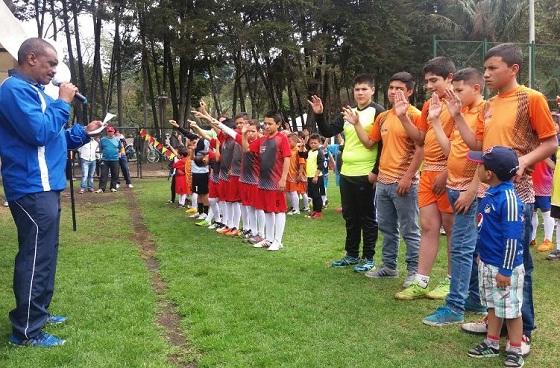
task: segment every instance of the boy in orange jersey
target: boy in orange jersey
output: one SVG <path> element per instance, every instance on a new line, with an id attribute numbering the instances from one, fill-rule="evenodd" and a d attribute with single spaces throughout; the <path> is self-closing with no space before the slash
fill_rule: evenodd
<path id="1" fill-rule="evenodd" d="M 516 192 L 524 204 L 524 226 L 523 259 L 525 270 L 522 311 L 523 327 L 523 338 L 520 352 L 525 356 L 530 352 L 530 338 L 535 325 L 532 290 L 532 277 L 533 263 L 529 247 L 532 230 L 531 217 L 533 212 L 534 194 L 530 170 L 533 165 L 551 156 L 556 150 L 558 145 L 556 127 L 552 119 L 546 98 L 539 92 L 518 84 L 517 77 L 520 71 L 523 58 L 521 49 L 517 45 L 505 43 L 491 48 L 485 58 L 484 69 L 484 77 L 487 87 L 497 92 L 488 102 L 474 134 L 466 125 L 458 122 L 457 126 L 464 140 L 472 150 L 486 150 L 493 146 L 500 145 L 514 148 L 519 158 L 519 167 L 514 182 Z M 516 347 L 508 345 L 507 349 Z"/>
<path id="2" fill-rule="evenodd" d="M 420 244 L 418 270 L 416 277 L 412 274 L 412 279 L 421 279 L 427 284 L 438 252 L 440 231 L 442 225 L 445 230 L 449 247 L 452 234 L 453 216 L 453 210 L 449 202 L 446 190 L 447 172 L 447 156 L 442 150 L 432 125 L 432 120 L 438 118 L 446 136 L 450 136 L 453 130 L 453 120 L 445 104 L 438 114 L 430 114 L 431 99 L 425 102 L 418 124 L 414 124 L 406 114 L 399 115 L 400 120 L 411 139 L 417 144 L 424 147 L 424 161 L 418 191 L 418 201 L 422 234 Z M 446 91 L 452 87 L 451 83 L 455 69 L 454 63 L 446 57 L 437 57 L 428 61 L 424 67 L 424 78 L 428 91 L 440 98 L 444 98 Z M 445 279 L 433 292 L 434 296 L 446 294 L 449 289 L 449 278 Z M 450 268 L 449 249 L 448 252 L 448 275 L 451 271 Z"/>
<path id="3" fill-rule="evenodd" d="M 410 138 L 400 122 L 398 116 L 402 109 L 414 123 L 420 119 L 420 111 L 407 102 L 414 90 L 414 80 L 411 74 L 404 72 L 399 72 L 392 76 L 389 83 L 388 95 L 392 108 L 378 115 L 371 130 L 369 136 L 358 122 L 357 115 L 349 110 L 345 111 L 345 116 L 350 123 L 354 124 L 358 136 L 363 145 L 369 148 L 382 140 L 383 146 L 380 157 L 379 170 L 376 188 L 376 204 L 379 228 L 383 235 L 383 247 L 382 254 L 383 266 L 373 269 L 373 262 L 365 274 L 367 277 L 378 278 L 398 277 L 397 260 L 399 242 L 401 233 L 407 247 L 406 259 L 408 272 L 404 287 L 408 286 L 416 273 L 418 264 L 418 253 L 420 238 L 420 232 L 417 222 L 418 214 L 417 193 L 418 177 L 417 172 L 422 159 L 422 148 L 415 146 L 414 141 Z M 404 96 L 402 101 L 396 96 Z"/>
<path id="4" fill-rule="evenodd" d="M 298 190 L 300 186 L 299 181 L 300 183 L 302 175 L 305 176 L 305 158 L 300 157 L 299 147 L 300 140 L 297 133 L 290 133 L 288 136 L 291 151 L 290 164 L 286 185 L 286 195 L 290 210 L 287 213 L 287 215 L 296 215 L 300 214 Z"/>

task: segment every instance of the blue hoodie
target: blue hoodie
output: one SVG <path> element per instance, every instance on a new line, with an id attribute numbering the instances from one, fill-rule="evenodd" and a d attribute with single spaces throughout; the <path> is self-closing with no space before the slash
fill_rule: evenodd
<path id="1" fill-rule="evenodd" d="M 64 129 L 69 117 L 70 105 L 64 101 L 59 99 L 55 100 L 45 94 L 43 86 L 27 78 L 16 71 L 0 85 L 0 156 L 2 163 L 2 172 L 5 195 L 8 201 L 13 201 L 29 194 L 48 191 L 63 191 L 66 185 L 66 178 L 65 171 L 67 159 L 67 149 L 76 149 L 90 140 L 84 127 L 78 124 L 69 129 Z"/>

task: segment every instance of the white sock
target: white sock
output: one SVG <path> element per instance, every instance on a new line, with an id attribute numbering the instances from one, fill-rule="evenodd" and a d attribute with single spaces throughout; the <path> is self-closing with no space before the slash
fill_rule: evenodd
<path id="1" fill-rule="evenodd" d="M 272 242 L 274 241 L 275 223 L 275 214 L 273 213 L 265 213 L 265 237 L 267 241 Z"/>
<path id="2" fill-rule="evenodd" d="M 323 195 L 321 196 L 323 205 L 325 205 L 325 204 L 327 200 L 327 196 L 325 195 Z"/>
<path id="3" fill-rule="evenodd" d="M 282 244 L 282 240 L 285 227 L 286 219 L 286 215 L 283 211 L 282 213 L 276 213 L 275 216 L 275 224 L 274 239 L 277 243 Z"/>
<path id="4" fill-rule="evenodd" d="M 240 228 L 241 208 L 240 204 L 239 202 L 236 202 L 232 203 L 232 227 L 238 229 Z"/>
<path id="5" fill-rule="evenodd" d="M 179 197 L 178 202 L 179 200 L 179 205 L 184 205 L 186 201 L 187 195 L 185 194 L 180 194 Z"/>
<path id="6" fill-rule="evenodd" d="M 242 225 L 243 230 L 248 230 L 250 226 L 249 227 L 248 221 L 247 214 L 248 216 L 247 207 L 247 206 L 240 204 L 241 217 Z"/>
<path id="7" fill-rule="evenodd" d="M 308 193 L 304 193 L 303 195 L 302 193 L 302 197 L 303 205 L 305 210 L 309 209 L 309 198 L 307 194 Z"/>
<path id="8" fill-rule="evenodd" d="M 556 244 L 557 250 L 560 250 L 560 220 L 557 219 L 555 220 L 556 224 Z"/>
<path id="9" fill-rule="evenodd" d="M 532 235 L 531 239 L 532 241 L 536 239 L 537 230 L 539 222 L 538 217 L 538 213 L 536 210 L 533 214 L 531 221 L 532 225 Z"/>
<path id="10" fill-rule="evenodd" d="M 251 232 L 252 235 L 257 235 L 257 222 L 256 211 L 254 207 L 248 206 L 246 207 L 247 211 L 247 218 L 248 228 Z M 244 227 L 245 229 L 245 224 Z"/>
<path id="11" fill-rule="evenodd" d="M 299 197 L 297 192 L 291 192 L 292 194 L 292 205 L 293 209 L 297 212 L 300 212 L 299 201 Z"/>
<path id="12" fill-rule="evenodd" d="M 213 219 L 217 222 L 221 222 L 221 216 L 217 198 L 209 198 L 209 203 L 211 210 L 211 211 L 213 214 Z"/>
<path id="13" fill-rule="evenodd" d="M 415 276 L 415 280 L 422 288 L 426 288 L 428 285 L 430 278 L 430 276 L 422 275 L 417 273 Z"/>
<path id="14" fill-rule="evenodd" d="M 205 220 L 209 223 L 212 223 L 214 216 L 214 214 L 211 208 L 209 208 L 207 216 Z"/>
<path id="15" fill-rule="evenodd" d="M 191 198 L 191 208 L 199 208 L 197 207 L 198 203 L 198 194 L 196 193 L 192 193 Z"/>
<path id="16" fill-rule="evenodd" d="M 227 223 L 229 214 L 228 209 L 227 202 L 223 201 L 221 201 L 220 200 L 219 205 L 221 216 L 221 223 L 227 226 Z"/>
<path id="17" fill-rule="evenodd" d="M 257 211 L 256 209 L 257 229 L 257 235 L 258 235 L 264 238 L 265 236 L 265 215 L 264 210 L 258 209 Z"/>
<path id="18" fill-rule="evenodd" d="M 550 212 L 550 211 L 545 211 L 547 212 L 542 212 L 544 229 L 544 239 L 547 240 L 552 241 L 553 234 L 554 230 L 555 220 L 551 217 Z"/>

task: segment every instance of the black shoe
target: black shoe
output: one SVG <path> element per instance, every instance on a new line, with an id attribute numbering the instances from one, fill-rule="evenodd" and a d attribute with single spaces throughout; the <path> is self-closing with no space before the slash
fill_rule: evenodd
<path id="1" fill-rule="evenodd" d="M 520 368 L 524 366 L 524 360 L 521 354 L 511 351 L 506 351 L 506 356 L 504 366 L 507 367 L 516 368 Z"/>

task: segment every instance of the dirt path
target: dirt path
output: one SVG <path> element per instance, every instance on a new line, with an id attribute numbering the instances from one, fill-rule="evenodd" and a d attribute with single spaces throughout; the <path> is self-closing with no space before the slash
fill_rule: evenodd
<path id="1" fill-rule="evenodd" d="M 168 358 L 173 365 L 183 368 L 197 368 L 196 364 L 192 362 L 193 356 L 197 354 L 187 340 L 181 328 L 181 318 L 178 312 L 175 304 L 166 298 L 167 285 L 161 277 L 159 267 L 159 263 L 155 257 L 156 247 L 151 234 L 144 223 L 136 197 L 133 191 L 124 191 L 128 201 L 128 206 L 134 231 L 133 240 L 138 247 L 141 256 L 150 274 L 152 287 L 157 296 L 157 323 L 161 328 L 168 343 L 174 348 L 175 352 L 171 353 Z"/>

